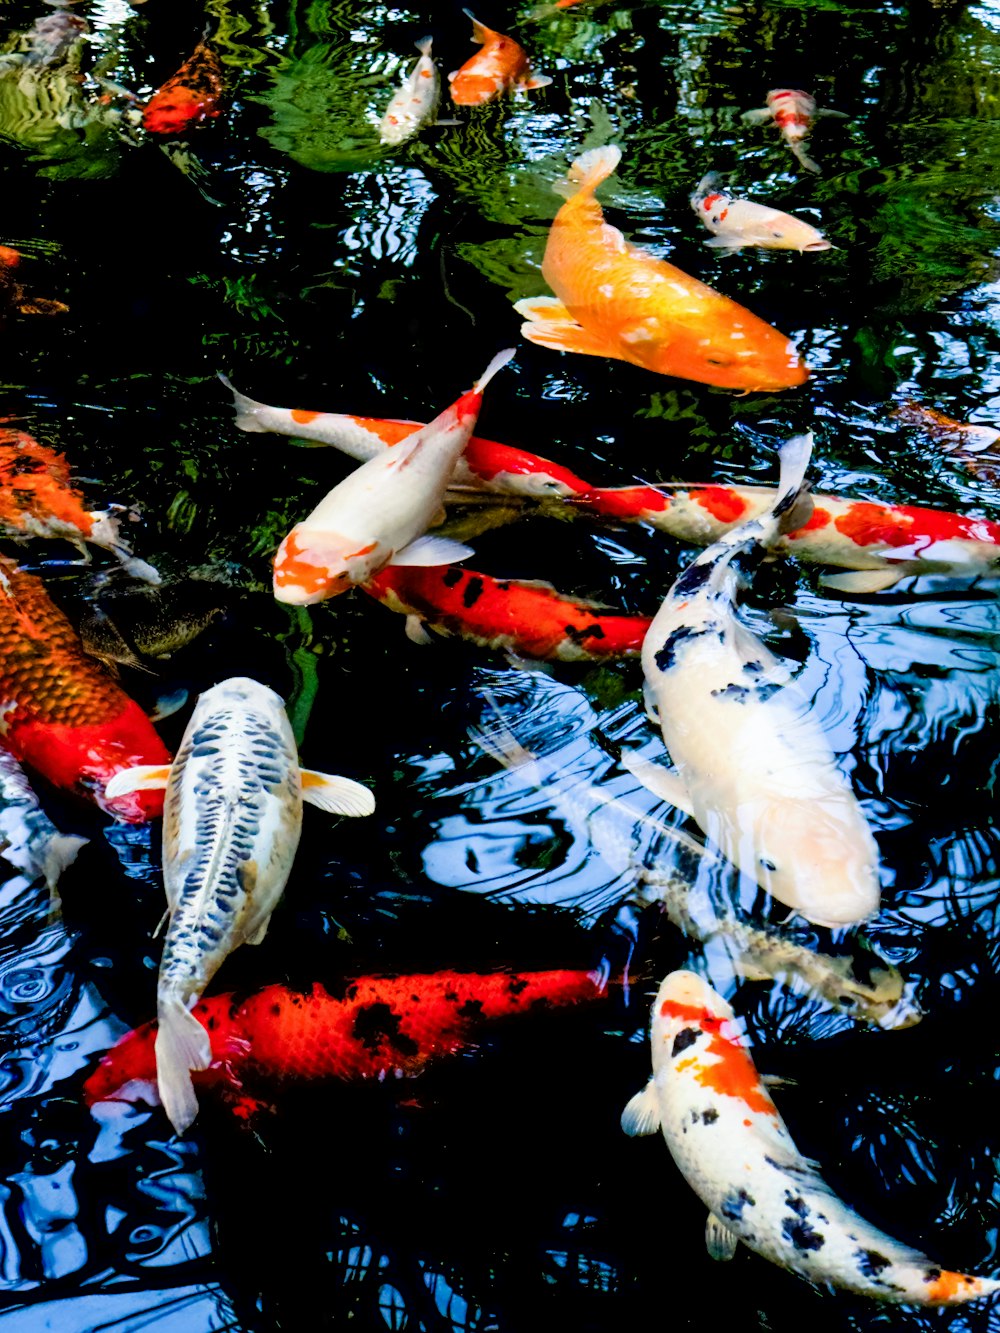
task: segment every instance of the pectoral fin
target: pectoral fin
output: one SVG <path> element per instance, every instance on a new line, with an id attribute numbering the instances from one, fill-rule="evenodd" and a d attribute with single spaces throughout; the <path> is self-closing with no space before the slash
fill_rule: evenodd
<path id="1" fill-rule="evenodd" d="M 644 1089 L 629 1100 L 621 1115 L 621 1127 L 626 1134 L 632 1137 L 654 1134 L 661 1126 L 661 1114 L 655 1084 L 651 1078 Z"/>
<path id="2" fill-rule="evenodd" d="M 704 242 L 705 247 L 733 250 L 737 249 L 753 242 L 747 238 L 738 238 L 736 237 L 728 238 L 721 236 L 714 236 Z"/>
<path id="3" fill-rule="evenodd" d="M 421 618 L 416 615 L 406 615 L 405 634 L 410 641 L 421 646 L 430 645 L 433 641 Z"/>
<path id="4" fill-rule="evenodd" d="M 448 538 L 437 536 L 423 536 L 394 554 L 390 562 L 392 566 L 413 567 L 437 566 L 461 562 L 474 554 L 474 549 Z"/>
<path id="5" fill-rule="evenodd" d="M 740 1239 L 715 1214 L 709 1213 L 706 1222 L 706 1247 L 710 1256 L 714 1259 L 720 1261 L 727 1261 L 732 1259 Z"/>
<path id="6" fill-rule="evenodd" d="M 302 770 L 302 790 L 303 800 L 329 813 L 353 816 L 371 815 L 375 808 L 375 800 L 371 791 L 361 784 L 346 778 L 310 770 Z"/>
<path id="7" fill-rule="evenodd" d="M 770 109 L 766 108 L 756 108 L 742 113 L 742 119 L 745 123 L 758 125 L 763 124 L 772 118 L 772 113 Z"/>
<path id="8" fill-rule="evenodd" d="M 114 799 L 132 792 L 163 789 L 167 786 L 170 774 L 170 766 L 156 765 L 137 765 L 114 774 L 107 784 L 105 790 L 105 798 Z"/>
<path id="9" fill-rule="evenodd" d="M 252 945 L 256 945 L 261 943 L 265 937 L 269 926 L 270 918 L 270 914 L 252 934 L 246 938 L 245 943 Z"/>
<path id="10" fill-rule="evenodd" d="M 543 75 L 537 75 L 529 72 L 529 76 L 517 81 L 516 87 L 521 90 L 536 90 L 551 85 L 553 81 L 551 77 Z"/>
<path id="11" fill-rule="evenodd" d="M 890 568 L 889 569 L 852 571 L 834 575 L 823 575 L 820 580 L 820 587 L 847 593 L 858 594 L 875 593 L 892 587 L 909 573 L 905 570 Z"/>
<path id="12" fill-rule="evenodd" d="M 581 354 L 622 359 L 620 349 L 602 339 L 600 335 L 587 329 L 575 320 L 563 304 L 554 297 L 535 297 L 516 302 L 514 309 L 527 320 L 521 327 L 522 336 L 534 343 L 554 350 L 576 352 Z"/>
<path id="13" fill-rule="evenodd" d="M 681 775 L 675 770 L 669 770 L 630 751 L 622 752 L 620 762 L 637 780 L 651 792 L 691 817 L 694 817 L 693 801 Z"/>

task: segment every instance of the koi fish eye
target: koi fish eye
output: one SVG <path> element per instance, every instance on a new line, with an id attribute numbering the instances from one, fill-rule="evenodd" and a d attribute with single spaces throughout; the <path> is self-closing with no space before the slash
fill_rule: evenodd
<path id="1" fill-rule="evenodd" d="M 706 357 L 706 361 L 710 365 L 722 367 L 727 367 L 734 364 L 734 358 L 715 355 Z"/>
<path id="2" fill-rule="evenodd" d="M 776 864 L 768 858 L 762 857 L 759 860 L 760 867 L 769 872 L 775 872 L 777 868 Z"/>

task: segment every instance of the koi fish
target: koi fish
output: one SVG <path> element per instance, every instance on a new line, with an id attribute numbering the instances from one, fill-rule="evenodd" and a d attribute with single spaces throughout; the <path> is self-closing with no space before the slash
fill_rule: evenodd
<path id="1" fill-rule="evenodd" d="M 488 575 L 451 566 L 427 569 L 389 566 L 362 587 L 384 605 L 407 616 L 407 636 L 418 644 L 431 642 L 423 626 L 430 625 L 438 634 L 455 635 L 486 648 L 510 650 L 525 657 L 562 661 L 590 661 L 639 656 L 650 617 L 602 613 L 602 609 L 587 601 L 566 599 L 547 583 L 496 579 Z"/>
<path id="2" fill-rule="evenodd" d="M 16 37 L 12 49 L 0 55 L 0 71 L 24 65 L 40 68 L 50 67 L 64 60 L 91 30 L 87 22 L 78 16 L 63 11 L 44 15 L 36 20 L 30 29 Z"/>
<path id="3" fill-rule="evenodd" d="M 138 793 L 127 798 L 112 798 L 106 791 L 108 781 L 121 770 L 137 764 L 169 764 L 169 754 L 144 712 L 84 650 L 71 624 L 50 599 L 40 580 L 0 557 L 0 739 L 11 754 L 57 786 L 91 797 L 101 809 L 128 822 L 143 822 L 161 813 L 162 799 L 158 793 Z"/>
<path id="4" fill-rule="evenodd" d="M 607 224 L 593 191 L 615 170 L 622 156 L 616 145 L 587 151 L 571 165 L 568 178 L 572 193 L 552 221 L 541 272 L 557 296 L 529 298 L 515 303 L 515 309 L 527 319 L 520 332 L 530 341 L 549 348 L 623 360 L 656 372 L 723 387 L 746 390 L 778 390 L 803 384 L 809 373 L 787 338 L 741 306 L 672 265 L 628 243 L 619 230 Z"/>
<path id="5" fill-rule="evenodd" d="M 996 466 L 995 456 L 998 451 L 994 447 L 1000 438 L 1000 430 L 988 425 L 961 422 L 947 416 L 936 409 L 908 400 L 894 409 L 892 415 L 905 424 L 917 427 L 936 440 L 943 450 L 964 457 L 966 468 L 974 474 L 991 472 Z M 984 453 L 991 456 L 984 464 L 975 456 Z"/>
<path id="6" fill-rule="evenodd" d="M 783 446 L 778 501 L 766 516 L 745 522 L 707 549 L 681 574 L 668 593 L 644 641 L 642 657 L 648 696 L 676 771 L 670 772 L 630 754 L 621 762 L 650 789 L 690 815 L 723 853 L 766 891 L 816 924 L 834 927 L 861 921 L 877 910 L 879 901 L 878 851 L 863 812 L 851 788 L 837 768 L 829 742 L 785 668 L 735 617 L 738 578 L 733 558 L 755 552 L 760 559 L 784 526 L 801 527 L 797 514 L 813 437 L 802 435 Z"/>
<path id="7" fill-rule="evenodd" d="M 333 994 L 317 982 L 304 992 L 273 984 L 248 997 L 223 994 L 201 1000 L 191 1012 L 210 1048 L 211 1065 L 193 1075 L 199 1088 L 213 1087 L 228 1093 L 238 1112 L 245 1115 L 262 1105 L 242 1088 L 270 1095 L 295 1082 L 355 1082 L 417 1076 L 439 1059 L 467 1050 L 480 1023 L 602 999 L 603 993 L 598 973 L 569 970 L 482 974 L 451 971 L 390 977 L 364 976 L 343 981 Z M 158 1026 L 153 1021 L 127 1034 L 106 1054 L 83 1086 L 88 1106 L 103 1100 L 134 1100 L 155 1075 L 154 1045 Z"/>
<path id="8" fill-rule="evenodd" d="M 14 275 L 14 270 L 19 267 L 22 257 L 19 251 L 10 246 L 0 246 L 0 317 L 8 311 L 23 315 L 51 315 L 69 312 L 69 308 L 65 303 L 50 299 L 29 296 L 26 290 Z"/>
<path id="9" fill-rule="evenodd" d="M 821 169 L 805 152 L 805 143 L 815 118 L 819 116 L 846 118 L 844 113 L 827 109 L 818 109 L 814 98 L 803 90 L 778 89 L 768 92 L 765 107 L 745 112 L 743 118 L 747 123 L 762 124 L 772 119 L 778 127 L 784 140 L 803 169 L 818 174 Z"/>
<path id="10" fill-rule="evenodd" d="M 775 980 L 785 984 L 795 980 L 833 1008 L 854 1018 L 887 1029 L 900 1030 L 918 1024 L 924 1015 L 909 995 L 901 973 L 894 965 L 881 962 L 867 968 L 867 976 L 859 976 L 849 956 L 831 956 L 796 943 L 775 929 L 754 927 L 733 916 L 721 916 L 702 926 L 690 909 L 692 883 L 672 872 L 666 874 L 655 869 L 637 869 L 639 887 L 634 900 L 645 906 L 656 902 L 670 921 L 690 939 L 702 944 L 721 941 L 732 957 L 736 974 L 747 980 Z"/>
<path id="11" fill-rule="evenodd" d="M 844 593 L 873 593 L 891 587 L 904 578 L 931 574 L 974 575 L 990 573 L 1000 562 L 1000 523 L 942 510 L 905 505 L 891 505 L 815 493 L 811 515 L 800 527 L 775 538 L 771 550 L 813 563 L 842 567 L 853 572 L 822 576 L 820 585 Z M 708 546 L 744 522 L 764 517 L 779 499 L 776 489 L 752 486 L 705 485 L 663 488 L 639 487 L 597 489 L 576 501 L 593 512 L 626 521 L 642 521 L 684 542 Z"/>
<path id="12" fill-rule="evenodd" d="M 645 1089 L 627 1104 L 621 1124 L 628 1135 L 645 1135 L 661 1130 L 672 1157 L 690 1186 L 710 1211 L 705 1237 L 711 1256 L 728 1260 L 740 1241 L 760 1256 L 817 1284 L 829 1284 L 878 1300 L 934 1306 L 958 1304 L 1000 1291 L 1000 1282 L 944 1270 L 920 1253 L 896 1241 L 856 1214 L 826 1183 L 814 1162 L 800 1154 L 739 1034 L 734 1012 L 722 997 L 693 972 L 677 971 L 664 978 L 653 1006 L 651 1035 L 653 1076 Z"/>
<path id="13" fill-rule="evenodd" d="M 787 213 L 731 195 L 723 186 L 721 177 L 715 172 L 706 175 L 690 196 L 691 206 L 702 223 L 714 236 L 705 242 L 706 247 L 735 250 L 748 245 L 771 249 L 790 249 L 802 252 L 827 251 L 831 246 L 821 233 L 809 224 Z"/>
<path id="14" fill-rule="evenodd" d="M 200 695 L 172 765 L 139 766 L 118 775 L 109 785 L 109 795 L 166 788 L 163 840 L 163 867 L 169 919 L 157 985 L 158 1029 L 155 1046 L 160 1099 L 175 1130 L 183 1134 L 198 1113 L 190 1071 L 208 1068 L 212 1058 L 207 1034 L 190 1012 L 226 956 L 242 943 L 260 943 L 287 881 L 301 833 L 303 800 L 331 813 L 360 816 L 372 813 L 375 801 L 368 789 L 351 780 L 299 768 L 294 738 L 280 696 L 251 678 L 232 677 Z"/>
<path id="15" fill-rule="evenodd" d="M 509 91 L 522 91 L 535 90 L 551 84 L 551 77 L 535 74 L 531 69 L 526 52 L 511 38 L 494 31 L 478 21 L 466 8 L 463 12 L 471 19 L 473 27 L 472 40 L 482 46 L 459 70 L 448 75 L 452 101 L 457 105 L 480 105 L 496 98 Z"/>
<path id="16" fill-rule="evenodd" d="M 164 587 L 139 587 L 132 585 L 122 590 L 111 588 L 102 591 L 97 598 L 89 597 L 78 623 L 80 637 L 86 651 L 114 669 L 119 664 L 148 671 L 150 660 L 169 657 L 189 644 L 225 612 L 227 598 L 217 585 L 206 580 L 183 579 Z"/>
<path id="17" fill-rule="evenodd" d="M 106 511 L 88 511 L 83 506 L 83 497 L 72 484 L 70 470 L 64 456 L 39 443 L 27 433 L 0 425 L 0 529 L 13 539 L 36 538 L 69 540 L 82 550 L 84 542 L 109 550 L 118 558 L 127 572 L 150 583 L 159 583 L 159 575 L 153 567 L 133 555 L 119 533 L 119 520 Z"/>
<path id="18" fill-rule="evenodd" d="M 221 62 L 215 52 L 202 39 L 184 64 L 152 96 L 142 110 L 142 124 L 148 133 L 175 136 L 204 120 L 218 116 L 224 89 L 224 72 Z"/>
<path id="19" fill-rule="evenodd" d="M 248 433 L 276 433 L 334 447 L 361 462 L 374 458 L 426 427 L 424 423 L 403 420 L 371 418 L 269 406 L 241 394 L 224 375 L 218 377 L 233 394 L 237 428 Z M 472 435 L 449 480 L 450 488 L 481 490 L 530 498 L 567 497 L 590 491 L 589 485 L 566 468 L 527 451 Z"/>
<path id="20" fill-rule="evenodd" d="M 435 118 L 440 98 L 440 81 L 437 69 L 431 57 L 432 39 L 428 37 L 416 43 L 420 58 L 391 100 L 379 126 L 379 138 L 384 144 L 399 145 L 420 131 L 423 125 Z"/>
<path id="21" fill-rule="evenodd" d="M 32 880 L 43 879 L 51 891 L 55 890 L 61 872 L 74 861 L 80 849 L 89 839 L 60 833 L 44 812 L 22 769 L 9 751 L 0 746 L 0 855 Z"/>
<path id="22" fill-rule="evenodd" d="M 386 564 L 447 564 L 472 554 L 469 548 L 444 538 L 424 536 L 443 506 L 443 498 L 456 463 L 468 443 L 481 406 L 483 392 L 493 375 L 514 356 L 513 348 L 497 354 L 473 388 L 403 444 L 364 463 L 329 492 L 312 513 L 292 530 L 281 543 L 274 562 L 274 596 L 280 601 L 296 605 L 311 604 L 341 593 L 353 584 L 365 583 Z"/>

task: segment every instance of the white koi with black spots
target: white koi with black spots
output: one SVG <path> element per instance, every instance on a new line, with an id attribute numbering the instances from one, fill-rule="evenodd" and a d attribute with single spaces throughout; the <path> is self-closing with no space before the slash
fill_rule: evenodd
<path id="1" fill-rule="evenodd" d="M 864 812 L 835 762 L 830 744 L 811 711 L 811 702 L 795 687 L 787 670 L 735 617 L 738 577 L 732 563 L 736 556 L 765 555 L 784 529 L 803 522 L 799 502 L 812 445 L 811 435 L 791 439 L 782 449 L 779 497 L 771 510 L 724 535 L 693 562 L 671 587 L 645 638 L 642 653 L 648 704 L 656 715 L 676 772 L 672 773 L 631 755 L 622 761 L 646 785 L 692 817 L 723 853 L 766 891 L 816 924 L 835 927 L 862 921 L 877 910 L 879 901 L 878 852 Z"/>
<path id="2" fill-rule="evenodd" d="M 817 1284 L 831 1284 L 878 1300 L 926 1305 L 959 1304 L 1000 1291 L 1000 1282 L 942 1269 L 918 1251 L 900 1243 L 860 1217 L 824 1181 L 816 1164 L 800 1153 L 750 1057 L 729 1004 L 701 978 L 690 971 L 677 971 L 664 978 L 653 1006 L 651 1032 L 653 1076 L 645 1089 L 630 1101 L 622 1115 L 622 1127 L 630 1136 L 662 1132 L 674 1162 L 709 1211 L 706 1240 L 713 1258 L 729 1259 L 740 1240 L 757 1254 Z"/>
<path id="3" fill-rule="evenodd" d="M 156 1057 L 159 1092 L 164 1109 L 179 1134 L 194 1120 L 198 1108 L 189 1071 L 207 1068 L 212 1058 L 208 1034 L 190 1012 L 225 958 L 242 943 L 260 943 L 288 879 L 299 840 L 304 799 L 332 813 L 367 816 L 375 807 L 370 790 L 348 779 L 300 769 L 294 738 L 280 696 L 255 680 L 235 676 L 205 692 L 199 698 L 171 767 L 142 766 L 127 770 L 111 780 L 115 796 L 134 790 L 164 787 L 163 867 L 169 922 L 158 976 Z"/>

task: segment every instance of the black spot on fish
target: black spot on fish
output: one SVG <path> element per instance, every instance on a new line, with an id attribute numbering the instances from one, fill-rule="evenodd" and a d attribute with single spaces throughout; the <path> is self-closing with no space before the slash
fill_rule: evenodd
<path id="1" fill-rule="evenodd" d="M 359 1008 L 352 1030 L 352 1036 L 368 1050 L 377 1053 L 385 1041 L 403 1055 L 416 1055 L 419 1051 L 419 1046 L 413 1039 L 400 1032 L 401 1017 L 387 1004 L 380 1001 Z"/>
<path id="2" fill-rule="evenodd" d="M 579 628 L 569 625 L 564 626 L 566 637 L 577 644 L 582 644 L 587 638 L 602 639 L 606 637 L 604 631 L 600 625 L 595 622 L 588 626 Z"/>
<path id="3" fill-rule="evenodd" d="M 467 999 L 460 1007 L 457 1012 L 460 1017 L 468 1019 L 474 1019 L 481 1016 L 483 1008 L 483 1002 L 475 999 Z"/>
<path id="4" fill-rule="evenodd" d="M 505 580 L 507 581 L 498 582 L 496 586 L 501 591 L 508 591 L 511 585 L 509 580 Z"/>
<path id="5" fill-rule="evenodd" d="M 281 1007 L 279 1003 L 273 1003 L 271 1007 L 271 1014 L 276 1017 L 280 1016 L 281 1011 Z"/>
<path id="6" fill-rule="evenodd" d="M 687 639 L 698 637 L 711 632 L 706 628 L 696 628 L 689 626 L 681 626 L 670 634 L 654 658 L 657 667 L 662 671 L 667 671 L 674 665 L 678 645 Z"/>
<path id="7" fill-rule="evenodd" d="M 786 1191 L 785 1196 L 785 1203 L 788 1208 L 799 1217 L 805 1219 L 808 1215 L 809 1211 L 808 1206 L 803 1198 L 793 1196 L 790 1191 Z"/>
<path id="8" fill-rule="evenodd" d="M 719 1119 L 718 1112 L 713 1108 L 709 1108 L 702 1113 L 702 1120 L 703 1124 L 708 1125 L 714 1124 Z"/>
<path id="9" fill-rule="evenodd" d="M 735 684 L 730 684 L 725 687 L 711 690 L 712 697 L 730 698 L 734 701 L 741 703 L 747 702 L 751 692 L 749 688 Z"/>
<path id="10" fill-rule="evenodd" d="M 817 1251 L 825 1245 L 825 1238 L 817 1232 L 805 1221 L 798 1217 L 789 1217 L 782 1220 L 782 1235 L 800 1252 Z"/>
<path id="11" fill-rule="evenodd" d="M 762 673 L 764 670 L 764 663 L 755 660 L 744 664 L 743 671 L 748 674 L 755 675 Z"/>
<path id="12" fill-rule="evenodd" d="M 510 996 L 515 997 L 519 996 L 528 986 L 528 981 L 524 978 L 511 978 L 508 984 L 508 992 Z"/>
<path id="13" fill-rule="evenodd" d="M 415 993 L 411 993 L 410 999 L 412 1003 L 417 1004 L 421 1002 L 420 996 Z"/>
<path id="14" fill-rule="evenodd" d="M 856 1252 L 855 1257 L 857 1261 L 859 1272 L 864 1276 L 877 1281 L 884 1269 L 891 1266 L 892 1261 L 887 1257 L 876 1251 L 863 1249 Z"/>
<path id="15" fill-rule="evenodd" d="M 742 1188 L 735 1193 L 728 1195 L 721 1206 L 720 1216 L 725 1220 L 741 1223 L 743 1213 L 746 1207 L 755 1207 L 755 1199 Z"/>
<path id="16" fill-rule="evenodd" d="M 715 561 L 702 564 L 695 563 L 682 573 L 674 584 L 673 593 L 681 595 L 691 595 L 700 589 L 710 578 L 715 567 Z"/>
<path id="17" fill-rule="evenodd" d="M 219 753 L 218 747 L 207 743 L 199 743 L 194 746 L 190 753 L 192 757 L 198 758 L 206 756 L 215 755 Z"/>
<path id="18" fill-rule="evenodd" d="M 445 992 L 444 998 L 447 1003 L 456 1003 L 459 997 L 457 992 L 453 990 L 449 990 Z"/>
<path id="19" fill-rule="evenodd" d="M 463 592 L 462 599 L 463 605 L 467 608 L 471 608 L 480 598 L 484 590 L 484 584 L 482 578 L 478 576 L 471 576 Z"/>
<path id="20" fill-rule="evenodd" d="M 444 574 L 442 578 L 442 582 L 444 586 L 449 588 L 454 586 L 460 582 L 465 576 L 466 572 L 456 567 L 450 567 Z"/>
<path id="21" fill-rule="evenodd" d="M 701 1030 L 693 1027 L 685 1027 L 680 1030 L 675 1037 L 671 1054 L 675 1057 L 690 1047 L 698 1040 L 701 1035 Z"/>
<path id="22" fill-rule="evenodd" d="M 782 687 L 779 683 L 773 682 L 761 683 L 755 686 L 755 697 L 758 702 L 763 702 L 781 689 Z"/>

